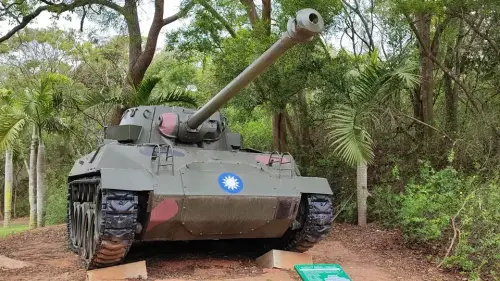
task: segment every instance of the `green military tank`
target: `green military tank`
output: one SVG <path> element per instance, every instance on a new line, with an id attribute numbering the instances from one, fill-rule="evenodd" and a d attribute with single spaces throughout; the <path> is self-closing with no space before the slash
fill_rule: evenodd
<path id="1" fill-rule="evenodd" d="M 287 50 L 300 43 L 309 41 L 325 27 L 320 13 L 312 9 L 302 9 L 288 23 L 288 28 L 281 38 L 207 103 L 198 109 L 162 106 L 139 106 L 125 111 L 119 125 L 106 127 L 104 131 L 105 140 L 96 150 L 77 160 L 68 177 L 68 195 L 67 226 L 69 247 L 81 256 L 87 269 L 111 266 L 122 263 L 133 242 L 158 240 L 173 241 L 269 238 L 275 248 L 302 252 L 312 247 L 330 231 L 333 218 L 332 191 L 326 179 L 301 176 L 290 153 L 266 153 L 243 147 L 241 135 L 228 129 L 226 118 L 217 111 L 240 90 L 246 86 Z"/>

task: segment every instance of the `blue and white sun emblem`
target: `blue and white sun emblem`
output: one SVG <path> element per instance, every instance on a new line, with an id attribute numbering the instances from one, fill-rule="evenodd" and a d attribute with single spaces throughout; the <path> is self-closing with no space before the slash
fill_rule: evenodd
<path id="1" fill-rule="evenodd" d="M 240 177 L 235 174 L 231 173 L 221 173 L 218 179 L 219 186 L 225 191 L 231 193 L 239 193 L 243 188 L 243 182 Z"/>

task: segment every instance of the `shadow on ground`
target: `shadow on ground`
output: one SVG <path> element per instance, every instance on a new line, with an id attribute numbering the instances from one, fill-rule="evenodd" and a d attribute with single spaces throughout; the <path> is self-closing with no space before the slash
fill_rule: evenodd
<path id="1" fill-rule="evenodd" d="M 143 260 L 147 261 L 148 273 L 153 278 L 184 278 L 188 276 L 194 280 L 208 280 L 208 278 L 216 280 L 221 280 L 227 277 L 235 277 L 254 276 L 264 274 L 264 270 L 256 265 L 255 259 L 269 250 L 269 241 L 261 240 L 248 240 L 212 240 L 180 242 L 166 242 L 160 241 L 138 242 L 133 245 L 127 257 L 125 262 L 133 262 Z"/>

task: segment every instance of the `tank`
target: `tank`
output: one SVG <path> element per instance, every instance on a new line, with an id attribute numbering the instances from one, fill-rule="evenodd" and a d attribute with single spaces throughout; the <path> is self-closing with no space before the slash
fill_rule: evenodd
<path id="1" fill-rule="evenodd" d="M 244 147 L 242 135 L 230 130 L 227 119 L 218 110 L 289 49 L 300 43 L 309 41 L 325 27 L 321 15 L 313 9 L 303 9 L 288 21 L 287 30 L 282 37 L 209 101 L 198 109 L 157 105 L 131 108 L 124 112 L 119 125 L 105 127 L 104 140 L 95 150 L 77 160 L 68 176 L 68 193 L 67 226 L 69 248 L 80 255 L 86 269 L 106 267 L 122 263 L 134 241 L 151 241 L 155 240 L 176 241 L 233 239 L 262 239 L 269 242 L 272 248 L 303 252 L 312 247 L 330 232 L 333 218 L 332 190 L 325 178 L 301 176 L 293 156 L 288 153 L 263 152 Z"/>

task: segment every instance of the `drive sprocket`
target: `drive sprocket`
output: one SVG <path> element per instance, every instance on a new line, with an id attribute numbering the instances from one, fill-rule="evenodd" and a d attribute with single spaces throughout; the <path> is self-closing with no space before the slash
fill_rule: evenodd
<path id="1" fill-rule="evenodd" d="M 100 189 L 100 177 L 94 177 L 75 180 L 69 183 L 67 226 L 69 248 L 80 255 L 87 269 L 91 269 L 111 266 L 122 263 L 134 240 L 137 222 L 138 204 L 138 194 L 132 191 L 112 190 Z"/>

